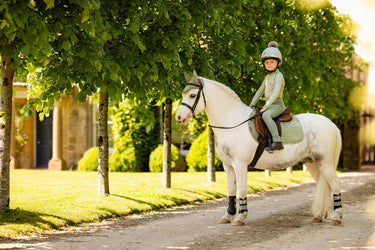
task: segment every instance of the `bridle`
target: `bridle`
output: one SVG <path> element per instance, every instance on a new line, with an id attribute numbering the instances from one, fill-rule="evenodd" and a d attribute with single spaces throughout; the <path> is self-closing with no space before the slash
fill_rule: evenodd
<path id="1" fill-rule="evenodd" d="M 195 115 L 195 110 L 199 102 L 201 94 L 203 97 L 205 106 L 206 108 L 206 99 L 203 90 L 203 80 L 199 79 L 198 80 L 199 84 L 194 83 L 190 83 L 190 82 L 185 85 L 189 86 L 193 86 L 199 89 L 195 100 L 192 106 L 189 105 L 189 104 L 182 102 L 181 105 L 186 107 L 190 110 L 192 114 L 194 119 L 197 119 Z M 255 118 L 255 116 L 260 115 L 260 113 L 254 115 L 237 125 L 229 127 L 225 127 L 219 126 L 209 125 L 210 128 L 225 129 L 232 129 L 238 127 Z"/>
<path id="2" fill-rule="evenodd" d="M 203 97 L 205 106 L 206 108 L 206 101 L 205 96 L 203 90 L 203 81 L 200 79 L 198 79 L 199 84 L 191 83 L 187 83 L 186 85 L 194 86 L 198 88 L 198 92 L 195 101 L 191 107 L 189 104 L 183 102 L 180 104 L 188 108 L 191 112 L 193 116 L 193 118 L 196 118 L 195 114 L 195 110 L 199 102 L 201 94 Z"/>

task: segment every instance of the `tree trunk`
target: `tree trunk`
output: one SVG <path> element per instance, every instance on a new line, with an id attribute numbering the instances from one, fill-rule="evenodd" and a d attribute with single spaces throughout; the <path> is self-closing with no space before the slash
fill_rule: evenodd
<path id="1" fill-rule="evenodd" d="M 98 145 L 99 149 L 98 170 L 98 195 L 105 195 L 109 194 L 108 166 L 109 159 L 108 154 L 108 92 L 103 92 L 101 89 L 100 93 L 99 102 L 98 128 Z"/>
<path id="2" fill-rule="evenodd" d="M 13 79 L 14 73 L 11 64 L 11 59 L 7 56 L 1 58 L 1 89 L 0 112 L 0 211 L 3 211 L 9 209 L 9 193 L 10 179 L 9 175 L 10 167 L 11 132 L 12 116 L 12 97 Z"/>
<path id="3" fill-rule="evenodd" d="M 164 127 L 164 112 L 165 114 L 164 110 L 165 104 L 163 103 L 162 105 L 157 107 L 158 109 L 158 117 L 159 133 L 159 141 L 158 145 L 159 144 L 163 143 Z"/>
<path id="4" fill-rule="evenodd" d="M 165 113 L 164 126 L 163 147 L 163 172 L 162 187 L 166 188 L 170 188 L 171 186 L 171 138 L 172 140 L 171 133 L 172 128 L 171 124 L 171 120 L 172 114 L 171 116 L 172 106 L 172 101 L 170 98 L 166 98 L 165 105 Z"/>
<path id="5" fill-rule="evenodd" d="M 214 143 L 215 145 L 214 137 L 214 133 L 212 129 L 213 128 L 209 128 L 208 146 L 207 151 L 207 172 L 208 182 L 214 182 L 216 181 L 215 174 L 215 148 Z"/>

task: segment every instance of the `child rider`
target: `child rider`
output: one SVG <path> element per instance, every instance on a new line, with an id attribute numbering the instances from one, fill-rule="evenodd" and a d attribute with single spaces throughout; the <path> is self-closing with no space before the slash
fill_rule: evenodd
<path id="1" fill-rule="evenodd" d="M 281 139 L 278 133 L 277 127 L 275 123 L 272 118 L 277 117 L 285 111 L 285 106 L 282 98 L 285 82 L 282 73 L 278 69 L 282 62 L 282 56 L 280 51 L 279 51 L 277 42 L 272 41 L 268 44 L 268 48 L 263 51 L 261 58 L 264 66 L 267 71 L 270 72 L 265 78 L 262 84 L 256 93 L 251 102 L 250 107 L 254 108 L 257 102 L 265 92 L 265 96 L 266 102 L 263 108 L 261 109 L 262 117 L 272 136 L 273 141 L 271 146 L 265 149 L 270 153 L 276 150 L 283 150 L 283 145 Z"/>

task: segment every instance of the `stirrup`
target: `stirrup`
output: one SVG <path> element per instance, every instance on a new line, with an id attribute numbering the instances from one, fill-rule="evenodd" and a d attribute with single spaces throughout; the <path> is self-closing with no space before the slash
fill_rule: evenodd
<path id="1" fill-rule="evenodd" d="M 283 149 L 283 145 L 282 142 L 273 142 L 270 147 L 266 147 L 266 149 L 264 149 L 270 153 L 274 153 L 272 152 L 276 150 L 281 150 Z"/>

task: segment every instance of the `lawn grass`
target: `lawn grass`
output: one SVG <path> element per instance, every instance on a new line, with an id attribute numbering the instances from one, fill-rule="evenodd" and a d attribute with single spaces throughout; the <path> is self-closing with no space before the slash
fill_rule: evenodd
<path id="1" fill-rule="evenodd" d="M 94 222 L 113 216 L 121 216 L 149 211 L 179 205 L 220 198 L 227 196 L 227 185 L 225 172 L 216 172 L 216 183 L 207 183 L 207 173 L 172 173 L 172 188 L 166 189 L 161 187 L 162 173 L 110 173 L 109 178 L 111 195 L 105 196 L 97 196 L 97 173 L 91 172 L 63 171 L 59 172 L 43 170 L 11 170 L 10 210 L 0 214 L 0 237 L 15 238 L 26 235 L 34 235 L 68 225 L 75 225 L 86 222 Z M 271 177 L 265 177 L 263 172 L 248 172 L 248 187 L 249 193 L 303 182 L 311 178 L 307 172 L 295 171 L 291 174 L 287 174 L 283 171 L 274 171 Z"/>

